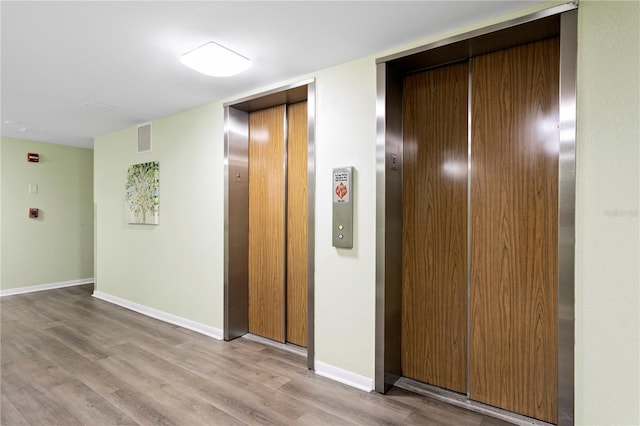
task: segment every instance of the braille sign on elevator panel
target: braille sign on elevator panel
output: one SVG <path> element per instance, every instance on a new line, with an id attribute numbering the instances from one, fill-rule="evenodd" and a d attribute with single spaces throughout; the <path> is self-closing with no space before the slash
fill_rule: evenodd
<path id="1" fill-rule="evenodd" d="M 353 204 L 351 201 L 351 196 L 353 192 L 353 167 L 333 169 L 333 213 L 332 234 L 333 246 L 339 248 L 353 248 Z"/>

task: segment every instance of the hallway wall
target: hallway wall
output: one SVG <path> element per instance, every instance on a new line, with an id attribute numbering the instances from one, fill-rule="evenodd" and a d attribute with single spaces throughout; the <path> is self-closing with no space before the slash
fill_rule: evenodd
<path id="1" fill-rule="evenodd" d="M 355 379 L 363 387 L 373 384 L 374 362 L 375 273 L 375 139 L 376 103 L 375 58 L 380 57 L 518 16 L 520 12 L 363 58 L 246 93 L 153 122 L 153 153 L 135 154 L 136 128 L 132 128 L 95 138 L 95 196 L 98 212 L 97 245 L 97 290 L 221 330 L 223 326 L 223 103 L 310 78 L 316 78 L 316 159 L 315 310 L 316 366 L 331 367 Z M 576 288 L 576 424 L 640 424 L 638 325 L 639 278 L 638 217 L 638 95 L 638 7 L 638 2 L 581 2 L 579 14 L 578 146 Z M 127 167 L 133 163 L 160 160 L 160 226 L 130 226 L 124 220 L 124 187 Z M 337 250 L 331 246 L 331 168 L 354 165 L 356 173 L 354 250 Z"/>
<path id="2" fill-rule="evenodd" d="M 117 297 L 189 320 L 222 329 L 223 259 L 223 109 L 219 102 L 153 121 L 152 127 L 152 152 L 137 154 L 137 127 L 130 128 L 96 138 L 95 143 L 95 170 L 94 187 L 97 210 L 97 245 L 96 290 Z M 131 165 L 151 161 L 160 161 L 159 225 L 129 225 L 126 220 L 124 198 L 127 170 Z"/>
<path id="3" fill-rule="evenodd" d="M 640 425 L 640 213 L 640 7 L 640 2 L 605 2 L 581 1 L 579 14 L 578 100 L 576 235 L 576 367 L 576 424 L 602 425 L 607 424 Z"/>
<path id="4" fill-rule="evenodd" d="M 0 289 L 5 295 L 26 287 L 81 281 L 90 283 L 93 276 L 93 150 L 3 137 L 0 142 L 1 162 L 1 234 L 0 238 L 2 251 L 0 255 L 1 267 Z M 40 208 L 39 219 L 29 219 L 27 213 L 29 207 Z M 26 157 L 29 152 L 39 153 L 40 163 L 28 163 Z M 29 194 L 29 184 L 38 186 L 37 193 Z"/>

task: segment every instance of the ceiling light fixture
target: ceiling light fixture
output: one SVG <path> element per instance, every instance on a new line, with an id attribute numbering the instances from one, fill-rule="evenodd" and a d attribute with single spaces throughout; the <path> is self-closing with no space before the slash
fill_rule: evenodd
<path id="1" fill-rule="evenodd" d="M 184 54 L 181 58 L 181 62 L 185 65 L 197 71 L 211 76 L 222 77 L 232 76 L 246 70 L 251 66 L 251 62 L 247 58 L 232 51 L 214 42 L 209 42 L 201 46 Z"/>

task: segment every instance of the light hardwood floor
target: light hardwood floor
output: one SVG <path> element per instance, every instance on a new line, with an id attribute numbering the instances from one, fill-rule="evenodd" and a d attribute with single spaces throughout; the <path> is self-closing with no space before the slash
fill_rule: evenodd
<path id="1" fill-rule="evenodd" d="M 285 424 L 330 425 L 357 424 L 363 425 L 396 424 L 419 425 L 507 425 L 507 423 L 395 388 L 386 395 L 363 392 L 316 375 L 306 368 L 306 360 L 301 356 L 242 338 L 229 342 L 217 341 L 182 328 L 161 322 L 91 297 L 92 285 L 3 297 L 0 302 L 1 326 L 1 392 L 0 415 L 2 425 L 116 425 L 189 425 Z"/>

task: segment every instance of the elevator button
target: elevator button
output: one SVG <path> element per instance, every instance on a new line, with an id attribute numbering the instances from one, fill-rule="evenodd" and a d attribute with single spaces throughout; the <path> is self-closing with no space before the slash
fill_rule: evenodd
<path id="1" fill-rule="evenodd" d="M 338 234 L 338 238 L 341 239 L 345 238 L 344 237 L 344 235 L 342 234 Z"/>
<path id="2" fill-rule="evenodd" d="M 343 225 L 339 225 L 338 228 L 339 230 L 343 230 L 344 228 L 344 226 Z"/>

